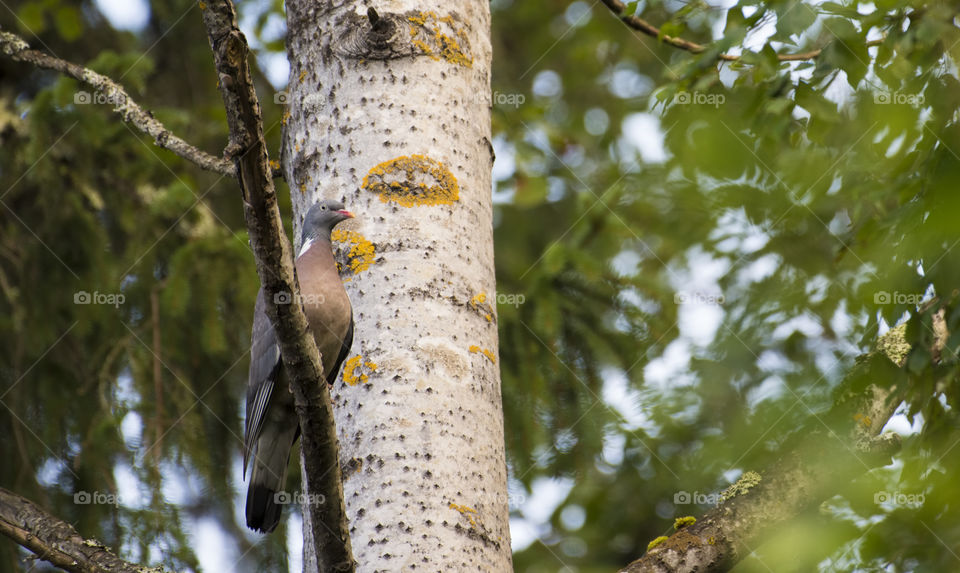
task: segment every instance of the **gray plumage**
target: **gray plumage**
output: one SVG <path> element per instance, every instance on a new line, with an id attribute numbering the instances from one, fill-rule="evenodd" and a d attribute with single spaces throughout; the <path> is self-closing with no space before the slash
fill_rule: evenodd
<path id="1" fill-rule="evenodd" d="M 274 329 L 266 315 L 263 289 L 257 295 L 252 336 L 244 442 L 244 476 L 249 462 L 253 462 L 246 502 L 246 517 L 248 528 L 264 532 L 273 531 L 279 522 L 283 504 L 292 501 L 291 496 L 282 494 L 291 450 L 299 434 L 299 425 Z M 353 333 L 352 309 L 338 274 L 330 240 L 332 229 L 342 221 L 353 217 L 339 201 L 323 200 L 309 209 L 303 224 L 301 250 L 295 264 L 302 297 L 300 301 L 285 301 L 301 303 L 322 358 L 324 375 L 328 384 L 334 383 L 352 345 Z"/>

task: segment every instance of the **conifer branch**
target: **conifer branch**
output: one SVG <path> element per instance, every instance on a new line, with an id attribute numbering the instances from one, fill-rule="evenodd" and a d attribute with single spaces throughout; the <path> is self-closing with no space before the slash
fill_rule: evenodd
<path id="1" fill-rule="evenodd" d="M 203 169 L 234 178 L 236 174 L 233 162 L 226 158 L 218 158 L 195 147 L 174 134 L 132 99 L 120 84 L 105 76 L 82 66 L 66 61 L 37 50 L 32 50 L 22 38 L 10 32 L 0 31 L 0 53 L 15 61 L 27 63 L 39 68 L 53 70 L 73 78 L 89 86 L 94 90 L 93 94 L 78 92 L 75 96 L 75 103 L 89 103 L 102 101 L 113 105 L 113 109 L 123 120 L 142 132 L 152 137 L 156 146 L 169 150 Z"/>

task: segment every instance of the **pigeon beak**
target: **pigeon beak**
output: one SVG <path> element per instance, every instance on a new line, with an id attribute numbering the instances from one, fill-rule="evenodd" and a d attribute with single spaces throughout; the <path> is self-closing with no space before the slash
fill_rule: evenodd
<path id="1" fill-rule="evenodd" d="M 337 213 L 347 218 L 354 218 L 355 216 L 354 214 L 347 210 L 338 210 Z"/>

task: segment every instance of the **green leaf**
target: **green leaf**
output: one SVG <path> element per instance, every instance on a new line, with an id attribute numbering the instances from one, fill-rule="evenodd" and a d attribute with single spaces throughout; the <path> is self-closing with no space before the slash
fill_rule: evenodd
<path id="1" fill-rule="evenodd" d="M 826 46 L 817 61 L 819 71 L 827 69 L 839 69 L 845 72 L 850 86 L 855 89 L 866 73 L 870 59 L 864 35 L 856 29 L 849 20 L 838 18 L 833 18 L 824 22 L 824 27 L 836 38 Z"/>
<path id="2" fill-rule="evenodd" d="M 69 6 L 62 6 L 55 12 L 55 21 L 58 32 L 63 39 L 69 42 L 79 39 L 83 34 L 84 27 L 80 12 L 75 7 Z"/>
<path id="3" fill-rule="evenodd" d="M 787 41 L 794 35 L 799 35 L 810 27 L 816 19 L 817 14 L 814 8 L 801 0 L 795 0 L 795 1 L 777 6 L 777 31 L 772 39 L 783 41 Z"/>
<path id="4" fill-rule="evenodd" d="M 44 9 L 41 4 L 34 2 L 29 2 L 20 7 L 17 13 L 17 17 L 22 27 L 34 34 L 42 34 L 46 29 L 47 24 Z"/>
<path id="5" fill-rule="evenodd" d="M 820 4 L 820 8 L 823 12 L 840 16 L 852 19 L 858 19 L 860 15 L 855 7 L 850 7 L 834 2 L 826 2 Z"/>
<path id="6" fill-rule="evenodd" d="M 660 36 L 661 40 L 665 36 L 677 37 L 682 35 L 686 27 L 681 22 L 675 21 L 670 21 L 661 25 L 660 30 Z"/>
<path id="7" fill-rule="evenodd" d="M 547 181 L 541 177 L 520 177 L 517 179 L 516 190 L 514 196 L 514 203 L 519 207 L 529 207 L 541 204 L 547 196 Z"/>
<path id="8" fill-rule="evenodd" d="M 737 7 L 733 7 L 728 11 L 725 25 L 724 34 L 728 36 L 735 33 L 740 35 L 747 27 L 746 19 L 743 15 L 742 10 Z"/>

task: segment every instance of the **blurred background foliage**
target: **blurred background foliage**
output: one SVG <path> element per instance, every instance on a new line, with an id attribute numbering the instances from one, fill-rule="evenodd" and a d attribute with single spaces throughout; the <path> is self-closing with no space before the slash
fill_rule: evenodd
<path id="1" fill-rule="evenodd" d="M 859 381 L 845 375 L 888 327 L 904 322 L 912 350 L 905 365 L 873 383 L 910 388 L 889 428 L 905 437 L 894 463 L 836 487 L 837 495 L 775 533 L 736 568 L 741 571 L 956 570 L 960 545 L 958 470 L 957 294 L 960 287 L 960 152 L 957 20 L 951 4 L 889 0 L 870 2 L 632 2 L 627 9 L 674 34 L 709 46 L 702 54 L 686 53 L 631 30 L 595 1 L 492 1 L 495 242 L 499 295 L 498 309 L 517 571 L 611 571 L 642 554 L 651 538 L 671 532 L 674 517 L 705 513 L 716 494 L 746 470 L 761 471 Z M 263 538 L 244 531 L 238 458 L 250 319 L 257 282 L 235 183 L 191 166 L 117 120 L 106 105 L 77 104 L 78 83 L 0 58 L 0 455 L 0 484 L 36 501 L 134 561 L 184 569 L 276 570 L 285 568 L 300 526 Z M 179 136 L 217 155 L 226 142 L 226 128 L 208 46 L 195 2 L 129 2 L 140 20 L 109 21 L 112 2 L 44 0 L 9 4 L 0 13 L 0 27 L 23 35 L 32 46 L 110 75 Z M 237 2 L 258 60 L 257 79 L 270 149 L 279 149 L 282 107 L 272 102 L 286 77 L 281 0 Z M 939 357 L 931 356 L 931 314 L 943 308 L 950 335 Z M 0 541 L 0 570 L 26 569 L 14 544 Z M 121 495 L 119 504 L 76 504 L 78 491 Z M 123 304 L 75 304 L 83 293 L 123 296 Z M 817 60 L 783 63 L 775 55 L 823 48 Z M 743 55 L 740 61 L 716 64 L 718 51 Z"/>

